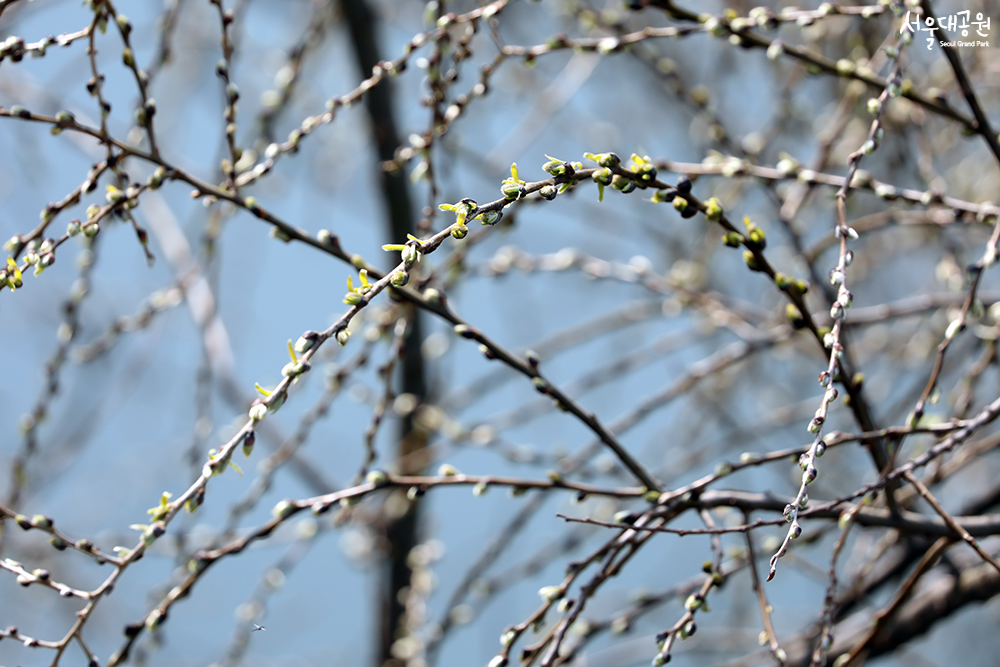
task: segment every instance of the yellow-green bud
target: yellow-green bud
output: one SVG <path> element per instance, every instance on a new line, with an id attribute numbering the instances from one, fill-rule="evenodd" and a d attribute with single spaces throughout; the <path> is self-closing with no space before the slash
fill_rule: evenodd
<path id="1" fill-rule="evenodd" d="M 746 265 L 753 271 L 762 271 L 764 270 L 762 266 L 758 260 L 755 254 L 750 250 L 745 250 L 743 254 Z"/>
<path id="2" fill-rule="evenodd" d="M 705 218 L 711 222 L 717 222 L 722 218 L 723 210 L 720 202 L 717 198 L 713 197 L 706 202 Z"/>

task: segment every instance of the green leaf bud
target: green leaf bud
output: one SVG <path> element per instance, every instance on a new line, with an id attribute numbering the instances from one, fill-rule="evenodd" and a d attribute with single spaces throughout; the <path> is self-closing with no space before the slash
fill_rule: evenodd
<path id="1" fill-rule="evenodd" d="M 745 250 L 743 254 L 745 263 L 750 270 L 759 272 L 764 270 L 763 267 L 758 260 L 755 254 L 750 250 Z"/>
<path id="2" fill-rule="evenodd" d="M 621 164 L 621 160 L 619 156 L 612 152 L 599 154 L 584 153 L 584 157 L 592 161 L 596 162 L 599 166 L 607 168 L 613 168 L 618 166 Z"/>
<path id="3" fill-rule="evenodd" d="M 258 202 L 255 197 L 249 196 L 244 199 L 244 206 L 250 211 L 255 214 L 257 214 L 260 212 L 260 208 Z"/>
<path id="4" fill-rule="evenodd" d="M 251 429 L 244 437 L 242 445 L 242 451 L 247 458 L 251 455 L 255 444 L 255 432 Z"/>
<path id="5" fill-rule="evenodd" d="M 698 595 L 693 594 L 688 596 L 684 604 L 685 610 L 691 612 L 696 611 L 702 607 L 705 599 Z"/>
<path id="6" fill-rule="evenodd" d="M 730 231 L 722 236 L 723 243 L 727 246 L 735 248 L 741 246 L 744 241 L 744 237 L 736 232 Z"/>
<path id="7" fill-rule="evenodd" d="M 786 305 L 786 315 L 789 322 L 794 329 L 801 329 L 806 326 L 806 322 L 799 308 L 793 304 L 790 303 Z"/>
<path id="8" fill-rule="evenodd" d="M 810 484 L 816 479 L 818 472 L 815 466 L 810 465 L 806 469 L 803 474 L 802 481 L 805 484 Z"/>
<path id="9" fill-rule="evenodd" d="M 295 353 L 299 354 L 303 354 L 314 348 L 319 338 L 319 334 L 315 331 L 311 330 L 307 330 L 299 337 L 294 346 Z"/>
<path id="10" fill-rule="evenodd" d="M 269 236 L 285 243 L 289 243 L 292 239 L 291 235 L 281 227 L 273 226 L 269 232 Z M 255 207 L 250 210 L 256 213 L 260 212 L 259 207 Z"/>
<path id="11" fill-rule="evenodd" d="M 407 244 L 401 252 L 402 261 L 406 264 L 407 267 L 411 266 L 413 263 L 419 259 L 419 252 L 416 246 L 412 244 Z"/>
<path id="12" fill-rule="evenodd" d="M 165 167 L 159 166 L 149 178 L 147 182 L 149 188 L 155 190 L 160 187 L 167 171 Z"/>
<path id="13" fill-rule="evenodd" d="M 252 421 L 257 422 L 264 418 L 267 412 L 267 407 L 260 398 L 254 400 L 250 408 L 248 416 Z"/>
<path id="14" fill-rule="evenodd" d="M 166 529 L 166 525 L 161 521 L 157 521 L 150 525 L 143 531 L 142 540 L 143 544 L 148 547 L 159 537 L 165 533 Z"/>
<path id="15" fill-rule="evenodd" d="M 272 510 L 272 514 L 281 520 L 283 520 L 289 517 L 295 513 L 297 509 L 293 501 L 287 499 L 278 502 Z"/>
<path id="16" fill-rule="evenodd" d="M 747 238 L 747 245 L 753 249 L 762 250 L 766 248 L 766 237 L 764 231 L 751 221 L 749 216 L 744 216 L 744 223 L 748 231 Z"/>
<path id="17" fill-rule="evenodd" d="M 562 161 L 547 155 L 549 161 L 542 166 L 543 170 L 555 177 L 566 176 L 572 176 L 575 171 L 573 166 L 568 162 Z"/>
<path id="18" fill-rule="evenodd" d="M 524 186 L 516 183 L 512 183 L 505 181 L 501 187 L 501 191 L 505 198 L 509 200 L 515 200 L 523 196 L 525 190 Z"/>
<path id="19" fill-rule="evenodd" d="M 125 200 L 126 197 L 124 192 L 118 188 L 112 185 L 107 185 L 106 201 L 111 204 L 117 204 Z"/>
<path id="20" fill-rule="evenodd" d="M 729 34 L 729 27 L 722 21 L 720 17 L 714 16 L 710 16 L 704 23 L 704 30 L 714 37 L 721 37 Z"/>
<path id="21" fill-rule="evenodd" d="M 8 251 L 15 254 L 19 252 L 23 246 L 23 242 L 21 237 L 16 235 L 16 236 L 11 237 L 8 241 L 4 243 L 3 248 Z"/>
<path id="22" fill-rule="evenodd" d="M 282 370 L 282 375 L 293 378 L 309 371 L 312 366 L 307 362 L 301 361 L 299 362 L 291 362 L 285 365 Z"/>
<path id="23" fill-rule="evenodd" d="M 723 210 L 720 202 L 717 198 L 713 197 L 706 202 L 705 218 L 710 222 L 717 222 L 722 218 Z"/>
<path id="24" fill-rule="evenodd" d="M 623 510 L 615 513 L 613 517 L 613 522 L 619 524 L 626 524 L 631 525 L 639 518 L 633 513 L 627 510 Z"/>
<path id="25" fill-rule="evenodd" d="M 563 596 L 563 592 L 560 586 L 551 585 L 542 587 L 538 592 L 539 595 L 544 601 L 551 602 L 558 600 Z"/>
<path id="26" fill-rule="evenodd" d="M 844 76 L 848 76 L 854 73 L 857 68 L 857 64 L 846 58 L 839 59 L 836 64 L 836 69 L 839 75 Z"/>
<path id="27" fill-rule="evenodd" d="M 626 194 L 633 192 L 637 186 L 633 180 L 619 174 L 615 174 L 612 179 L 612 187 Z"/>
<path id="28" fill-rule="evenodd" d="M 271 403 L 269 407 L 269 411 L 274 413 L 278 412 L 283 405 L 287 398 L 287 393 L 283 392 L 276 395 L 271 398 Z"/>
<path id="29" fill-rule="evenodd" d="M 676 195 L 676 191 L 672 189 L 662 189 L 655 191 L 650 200 L 654 203 L 672 202 Z"/>
<path id="30" fill-rule="evenodd" d="M 163 611 L 159 609 L 154 609 L 146 619 L 145 626 L 149 632 L 154 632 L 162 623 L 167 618 L 167 614 Z"/>
<path id="31" fill-rule="evenodd" d="M 503 218 L 503 211 L 487 211 L 477 216 L 482 225 L 489 225 L 491 226 L 496 224 Z"/>
<path id="32" fill-rule="evenodd" d="M 389 479 L 385 472 L 380 470 L 371 470 L 366 476 L 366 481 L 376 487 L 381 487 L 388 483 Z"/>
<path id="33" fill-rule="evenodd" d="M 614 175 L 610 168 L 602 168 L 594 171 L 591 176 L 592 180 L 599 184 L 607 186 L 606 185 L 611 185 Z"/>

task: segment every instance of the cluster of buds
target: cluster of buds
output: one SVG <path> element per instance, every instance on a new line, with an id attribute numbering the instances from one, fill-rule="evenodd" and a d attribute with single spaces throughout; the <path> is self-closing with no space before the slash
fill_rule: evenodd
<path id="1" fill-rule="evenodd" d="M 372 285 L 369 283 L 366 269 L 361 269 L 359 273 L 361 285 L 357 287 L 354 286 L 352 277 L 348 276 L 347 281 L 348 291 L 343 300 L 344 303 L 351 306 L 356 306 L 362 303 L 366 294 L 371 291 Z"/>
<path id="2" fill-rule="evenodd" d="M 603 201 L 604 187 L 612 184 L 614 174 L 612 170 L 620 165 L 621 161 L 618 155 L 612 152 L 599 154 L 584 153 L 584 157 L 598 164 L 601 168 L 594 171 L 591 177 L 598 187 L 599 197 L 599 201 Z"/>
<path id="3" fill-rule="evenodd" d="M 764 231 L 750 220 L 749 216 L 744 216 L 744 222 L 747 232 L 745 242 L 748 248 L 755 250 L 761 251 L 766 248 L 766 237 Z"/>
<path id="4" fill-rule="evenodd" d="M 136 109 L 135 116 L 137 124 L 141 127 L 149 127 L 157 110 L 155 98 L 148 98 L 143 104 Z"/>
<path id="5" fill-rule="evenodd" d="M 651 199 L 655 203 L 665 202 L 670 203 L 681 216 L 686 219 L 692 218 L 697 214 L 698 208 L 682 195 L 690 194 L 692 187 L 692 181 L 686 176 L 682 175 L 678 179 L 676 186 L 657 191 Z M 721 219 L 722 213 L 721 204 L 713 198 L 710 221 L 714 219 Z M 706 215 L 709 210 L 706 206 Z M 647 167 L 653 167 L 650 163 Z"/>
<path id="6" fill-rule="evenodd" d="M 573 176 L 576 170 L 582 168 L 581 163 L 572 163 L 565 161 L 546 155 L 549 161 L 542 166 L 543 170 L 556 178 L 564 177 L 568 178 Z"/>
<path id="7" fill-rule="evenodd" d="M 408 234 L 408 241 L 404 244 L 387 244 L 382 246 L 382 250 L 400 252 L 403 263 L 403 268 L 396 271 L 392 274 L 390 280 L 393 285 L 397 287 L 405 286 L 409 281 L 409 273 L 415 263 L 420 259 L 422 247 L 422 242 L 415 236 Z"/>
<path id="8" fill-rule="evenodd" d="M 527 193 L 525 186 L 526 182 L 518 178 L 518 172 L 516 163 L 512 163 L 511 168 L 511 177 L 503 180 L 501 186 L 501 191 L 506 200 L 513 201 L 525 197 Z"/>
<path id="9" fill-rule="evenodd" d="M 624 194 L 628 194 L 634 191 L 637 187 L 636 182 L 629 178 L 620 174 L 614 174 L 611 181 L 612 187 Z"/>
<path id="10" fill-rule="evenodd" d="M 309 371 L 311 367 L 310 362 L 303 360 L 299 360 L 296 353 L 296 346 L 293 346 L 292 342 L 289 338 L 288 343 L 288 351 L 291 361 L 282 368 L 282 375 L 296 379 L 301 375 Z"/>
<path id="11" fill-rule="evenodd" d="M 5 286 L 13 291 L 22 286 L 23 282 L 21 272 L 16 262 L 11 257 L 7 257 L 7 267 L 4 269 L 0 269 L 0 286 Z"/>
<path id="12" fill-rule="evenodd" d="M 456 216 L 456 220 L 451 229 L 451 235 L 457 239 L 463 239 L 468 233 L 468 227 L 466 223 L 469 214 L 477 208 L 477 203 L 473 200 L 469 198 L 464 198 L 455 204 L 443 204 L 439 205 L 440 210 L 455 212 Z"/>
<path id="13" fill-rule="evenodd" d="M 630 168 L 632 172 L 638 175 L 639 180 L 645 183 L 655 180 L 657 175 L 657 171 L 649 156 L 640 156 L 633 153 L 631 156 L 632 165 Z"/>
<path id="14" fill-rule="evenodd" d="M 138 197 L 144 187 L 137 183 L 132 183 L 123 190 L 115 186 L 110 184 L 106 186 L 107 190 L 106 199 L 109 204 L 113 206 L 121 206 L 127 209 L 135 208 L 138 204 Z"/>
<path id="15" fill-rule="evenodd" d="M 24 39 L 16 36 L 10 36 L 0 44 L 0 62 L 5 58 L 9 58 L 14 62 L 18 62 L 23 59 L 26 49 Z"/>

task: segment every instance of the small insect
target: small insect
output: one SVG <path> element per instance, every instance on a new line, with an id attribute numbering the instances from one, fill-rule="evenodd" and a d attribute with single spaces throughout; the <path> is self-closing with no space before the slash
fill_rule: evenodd
<path id="1" fill-rule="evenodd" d="M 254 626 L 254 630 L 253 628 L 252 632 L 263 631 L 267 629 L 263 626 L 255 624 L 257 623 L 252 623 Z"/>

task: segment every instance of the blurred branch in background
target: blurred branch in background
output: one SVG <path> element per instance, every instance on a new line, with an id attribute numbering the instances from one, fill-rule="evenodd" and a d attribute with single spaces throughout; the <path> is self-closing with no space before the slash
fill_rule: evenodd
<path id="1" fill-rule="evenodd" d="M 396 504 L 402 506 L 396 516 L 388 515 L 384 527 L 385 581 L 380 584 L 382 602 L 377 613 L 380 630 L 377 648 L 378 664 L 384 664 L 393 658 L 392 648 L 396 640 L 417 629 L 408 627 L 406 597 L 412 583 L 413 570 L 408 557 L 419 541 L 420 503 L 397 497 Z M 381 190 L 386 212 L 387 241 L 392 244 L 417 233 L 406 174 L 380 169 L 383 163 L 392 159 L 400 141 L 394 110 L 393 88 L 386 82 L 371 90 L 364 99 L 371 123 L 371 133 L 378 161 L 372 168 L 378 169 Z M 404 312 L 397 325 L 402 328 L 399 350 L 400 368 L 398 390 L 387 390 L 387 400 L 402 394 L 419 406 L 429 399 L 427 374 L 420 348 L 424 337 L 421 312 L 411 305 Z M 350 37 L 361 78 L 366 77 L 383 62 L 376 35 L 380 27 L 378 19 L 365 0 L 342 0 L 339 4 Z M 397 468 L 401 474 L 418 474 L 428 462 L 422 451 L 427 447 L 426 433 L 415 426 L 412 412 L 400 420 L 398 427 Z"/>

